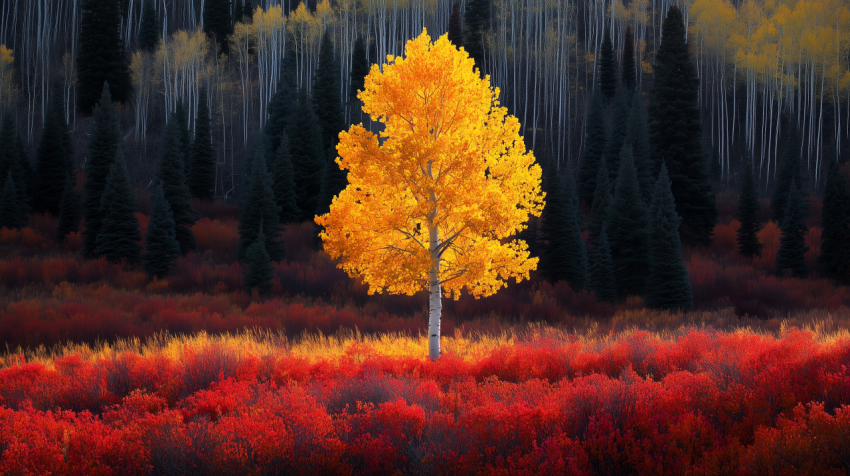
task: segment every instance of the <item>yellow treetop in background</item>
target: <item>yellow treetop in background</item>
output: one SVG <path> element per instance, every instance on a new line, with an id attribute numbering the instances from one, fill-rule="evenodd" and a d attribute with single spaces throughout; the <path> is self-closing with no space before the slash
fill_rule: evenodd
<path id="1" fill-rule="evenodd" d="M 352 276 L 364 278 L 371 291 L 410 294 L 430 287 L 429 274 L 435 270 L 445 292 L 456 298 L 463 287 L 476 297 L 494 294 L 510 278 L 523 279 L 536 267 L 537 258 L 529 258 L 526 242 L 510 238 L 525 227 L 530 215 L 539 216 L 543 207 L 543 195 L 540 190 L 540 169 L 519 134 L 520 122 L 497 103 L 499 91 L 490 85 L 489 77 L 481 79 L 466 51 L 456 49 L 444 35 L 432 42 L 426 31 L 406 44 L 406 57 L 389 57 L 382 71 L 374 65 L 359 96 L 365 112 L 385 126 L 379 136 L 356 124 L 340 135 L 337 163 L 348 171 L 349 186 L 333 201 L 328 214 L 315 218 L 325 229 L 321 235 L 327 252 Z"/>

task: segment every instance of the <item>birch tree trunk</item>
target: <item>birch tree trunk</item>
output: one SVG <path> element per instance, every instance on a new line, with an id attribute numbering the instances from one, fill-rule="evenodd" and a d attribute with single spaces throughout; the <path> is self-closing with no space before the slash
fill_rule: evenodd
<path id="1" fill-rule="evenodd" d="M 431 268 L 429 274 L 429 324 L 428 328 L 429 340 L 429 356 L 432 361 L 437 359 L 441 356 L 440 337 L 442 304 L 441 285 L 439 273 L 440 268 L 441 254 L 439 232 L 438 226 L 432 221 L 437 217 L 436 200 L 436 196 L 432 191 L 431 196 L 436 208 L 431 212 L 431 222 L 429 225 L 429 248 L 431 256 Z"/>

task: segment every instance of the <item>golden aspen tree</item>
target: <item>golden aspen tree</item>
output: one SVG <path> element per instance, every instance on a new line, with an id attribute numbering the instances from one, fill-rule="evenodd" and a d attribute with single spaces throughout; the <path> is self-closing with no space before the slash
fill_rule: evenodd
<path id="1" fill-rule="evenodd" d="M 17 96 L 18 91 L 13 78 L 14 68 L 13 69 L 14 60 L 13 51 L 4 45 L 0 45 L 0 112 L 11 106 L 14 102 Z"/>
<path id="2" fill-rule="evenodd" d="M 411 295 L 426 288 L 429 292 L 429 357 L 436 360 L 440 355 L 440 323 L 443 292 L 457 300 L 463 288 L 476 298 L 496 293 L 509 278 L 526 279 L 539 260 L 529 257 L 526 242 L 510 238 L 525 227 L 530 216 L 540 216 L 544 204 L 540 184 L 541 170 L 519 134 L 520 124 L 498 101 L 499 90 L 490 85 L 489 77 L 480 78 L 466 52 L 457 50 L 444 35 L 432 43 L 426 31 L 406 44 L 406 57 L 389 57 L 383 71 L 374 65 L 359 96 L 365 113 L 385 126 L 379 136 L 356 124 L 340 135 L 337 164 L 348 171 L 349 186 L 334 198 L 328 214 L 317 217 L 315 221 L 325 229 L 321 234 L 325 249 L 350 276 L 362 278 L 369 286 L 369 291 Z"/>

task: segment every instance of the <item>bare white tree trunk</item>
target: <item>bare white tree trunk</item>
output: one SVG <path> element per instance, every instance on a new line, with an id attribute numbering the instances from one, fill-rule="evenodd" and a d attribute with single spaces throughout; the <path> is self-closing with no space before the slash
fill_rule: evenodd
<path id="1" fill-rule="evenodd" d="M 439 231 L 437 226 L 431 226 L 429 231 L 430 235 L 429 246 L 431 254 L 432 265 L 429 274 L 429 355 L 431 360 L 435 360 L 439 358 L 441 354 L 440 340 L 441 318 L 442 306 L 441 283 L 439 279 L 440 255 L 439 244 L 440 246 Z"/>

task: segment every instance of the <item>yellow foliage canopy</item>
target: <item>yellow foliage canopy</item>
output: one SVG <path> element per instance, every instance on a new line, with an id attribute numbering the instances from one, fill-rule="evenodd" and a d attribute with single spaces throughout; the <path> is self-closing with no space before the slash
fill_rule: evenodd
<path id="1" fill-rule="evenodd" d="M 494 294 L 509 278 L 524 279 L 536 266 L 537 258 L 529 258 L 526 242 L 510 238 L 525 227 L 530 214 L 539 217 L 544 204 L 540 184 L 541 171 L 519 134 L 520 122 L 497 103 L 499 91 L 490 85 L 489 77 L 481 79 L 467 53 L 454 47 L 444 35 L 434 42 L 424 33 L 406 44 L 406 57 L 389 57 L 382 71 L 374 65 L 359 96 L 365 112 L 385 126 L 379 137 L 359 124 L 340 134 L 337 163 L 348 171 L 349 186 L 334 200 L 329 213 L 315 219 L 325 229 L 321 235 L 327 252 L 340 262 L 339 266 L 352 276 L 364 278 L 371 291 L 410 294 L 427 288 L 431 269 L 436 269 L 445 292 L 457 298 L 463 287 L 476 297 Z M 429 243 L 430 232 L 438 231 L 440 242 Z"/>

